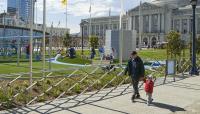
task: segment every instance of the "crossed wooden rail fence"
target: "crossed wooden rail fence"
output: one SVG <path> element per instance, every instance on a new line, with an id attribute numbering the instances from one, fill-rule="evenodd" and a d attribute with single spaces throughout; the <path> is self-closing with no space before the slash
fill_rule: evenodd
<path id="1" fill-rule="evenodd" d="M 80 84 L 90 76 L 94 76 L 95 74 L 102 66 L 98 65 L 97 66 L 93 66 L 94 69 L 89 73 L 83 70 L 82 69 L 82 68 L 73 69 L 69 69 L 68 70 L 72 70 L 73 72 L 67 76 L 61 79 L 56 83 L 48 87 L 48 88 L 38 95 L 37 95 L 30 100 L 30 101 L 26 103 L 26 106 L 30 105 L 35 102 L 38 98 L 43 96 L 45 95 L 54 88 L 55 88 L 61 84 L 67 79 L 72 77 L 72 76 L 78 72 L 83 72 L 84 74 L 82 78 L 71 86 L 67 88 L 54 99 L 47 102 L 45 103 L 48 104 L 49 104 L 60 98 L 62 98 L 65 94 L 69 92 L 79 84 Z M 107 76 L 108 74 L 113 72 L 115 68 L 119 68 L 121 72 L 115 71 L 117 73 L 109 82 L 105 84 L 100 88 L 88 97 L 80 101 L 78 100 L 78 103 L 73 106 L 75 106 L 81 103 L 85 103 L 87 99 L 94 96 L 107 87 L 108 87 L 108 85 L 115 81 L 118 77 L 122 76 L 124 70 L 122 67 L 118 67 L 118 65 L 116 65 L 113 67 L 105 72 L 92 83 L 83 90 L 82 90 L 80 94 L 77 94 L 75 95 L 71 98 L 67 97 L 66 99 L 67 99 L 66 103 L 72 100 L 73 100 L 77 101 L 76 98 L 80 96 L 85 94 L 88 90 L 101 80 Z M 55 71 L 46 71 L 46 73 L 48 72 L 48 74 L 44 77 L 39 80 L 37 80 L 26 88 L 14 94 L 9 100 L 9 102 L 15 100 L 18 95 L 28 92 L 31 92 L 31 90 L 34 86 L 40 82 L 44 81 L 44 80 L 49 78 L 53 73 L 54 72 L 60 70 L 55 70 Z M 5 76 L 17 76 L 17 77 L 13 79 L 4 86 L 6 87 L 12 86 L 13 83 L 25 75 L 30 74 L 28 73 L 20 73 L 18 74 L 0 75 L 0 77 Z M 129 78 L 130 77 L 127 77 L 125 78 L 109 91 L 109 93 L 115 90 L 120 86 L 124 84 Z M 182 69 L 182 72 L 184 76 L 185 71 L 186 73 L 189 67 L 190 67 L 189 60 L 183 64 L 182 67 L 186 69 Z M 151 70 L 152 72 L 151 74 L 153 75 L 157 73 L 163 74 L 164 76 L 165 70 L 164 68 L 162 71 Z M 1 105 L 2 106 L 8 102 L 2 102 Z M 130 83 L 129 86 L 125 89 L 128 89 L 131 85 Z M 41 72 L 35 72 L 36 74 Z M 101 98 L 97 100 L 101 100 L 103 98 Z M 121 95 L 123 93 L 122 91 Z M 64 70 L 63 68 L 62 70 Z M 141 84 L 140 86 L 142 86 Z"/>

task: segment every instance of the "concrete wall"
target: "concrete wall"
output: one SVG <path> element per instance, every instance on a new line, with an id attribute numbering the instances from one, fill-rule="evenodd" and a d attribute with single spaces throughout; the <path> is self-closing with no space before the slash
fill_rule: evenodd
<path id="1" fill-rule="evenodd" d="M 112 53 L 112 48 L 114 48 L 114 54 L 115 58 L 119 59 L 120 45 L 120 35 L 123 35 L 123 41 L 122 45 L 123 53 L 123 60 L 128 60 L 130 56 L 130 53 L 135 50 L 136 50 L 136 31 L 128 30 L 124 30 L 123 32 L 118 30 L 107 30 L 106 33 L 106 41 L 105 46 L 106 54 L 108 54 Z M 121 33 L 123 34 L 120 34 Z"/>

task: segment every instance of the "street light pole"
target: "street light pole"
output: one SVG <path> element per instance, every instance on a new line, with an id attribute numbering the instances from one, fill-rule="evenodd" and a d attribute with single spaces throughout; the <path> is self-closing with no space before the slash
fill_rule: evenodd
<path id="1" fill-rule="evenodd" d="M 43 55 L 42 59 L 43 65 L 43 78 L 45 75 L 45 65 L 46 67 L 45 63 L 46 61 L 45 60 L 46 48 L 45 44 L 46 36 L 46 0 L 43 0 L 43 39 L 42 43 L 43 49 L 43 54 L 41 55 Z"/>
<path id="2" fill-rule="evenodd" d="M 195 23 L 196 25 L 195 18 L 196 20 L 195 13 L 197 2 L 197 0 L 190 0 L 191 6 L 192 4 L 193 16 L 193 27 L 192 42 L 192 67 L 190 73 L 192 75 L 198 75 L 199 74 L 196 66 L 196 28 Z"/>
<path id="3" fill-rule="evenodd" d="M 81 25 L 82 27 L 81 26 L 82 30 L 81 29 L 82 33 L 82 46 L 81 44 L 82 48 L 82 52 L 81 55 L 82 53 L 82 57 L 84 52 L 83 49 L 83 36 L 84 38 L 83 30 L 84 28 L 83 27 L 85 26 Z"/>
<path id="4" fill-rule="evenodd" d="M 81 53 L 83 57 L 84 53 L 84 25 L 87 24 L 91 23 L 85 20 L 84 20 L 80 23 L 81 31 L 81 39 L 82 37 L 81 42 L 82 53 Z"/>
<path id="5" fill-rule="evenodd" d="M 124 0 L 121 0 L 121 8 L 120 17 L 120 21 L 119 26 L 120 24 L 119 28 L 119 32 L 120 30 L 119 35 L 119 49 L 120 47 L 119 52 L 119 60 L 121 66 L 123 62 L 123 42 L 124 44 L 123 39 L 123 30 L 124 32 L 123 27 L 123 22 L 124 8 Z"/>
<path id="6" fill-rule="evenodd" d="M 32 59 L 33 55 L 33 14 L 34 16 L 33 11 L 34 13 L 33 8 L 34 10 L 33 5 L 34 0 L 31 0 L 31 6 L 30 19 L 29 18 L 30 24 L 29 22 L 30 26 L 30 45 L 29 49 L 30 55 L 29 59 L 30 65 L 29 64 L 30 68 L 30 78 L 29 82 L 30 80 L 30 85 L 32 85 L 32 77 L 33 67 L 31 66 L 33 66 L 32 62 L 34 61 Z"/>

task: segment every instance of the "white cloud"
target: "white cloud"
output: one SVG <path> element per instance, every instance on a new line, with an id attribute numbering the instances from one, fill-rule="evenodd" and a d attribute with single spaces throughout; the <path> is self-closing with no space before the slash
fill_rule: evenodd
<path id="1" fill-rule="evenodd" d="M 68 26 L 70 29 L 71 33 L 79 32 L 80 30 L 79 24 L 81 19 L 81 18 L 85 18 L 89 17 L 89 14 L 90 0 L 68 0 L 68 15 L 69 13 L 68 20 Z M 64 14 L 66 11 L 65 7 L 61 4 L 60 0 L 46 0 L 47 12 L 47 23 L 49 27 L 50 25 L 50 23 L 53 22 L 56 24 L 57 24 L 59 20 L 61 22 L 60 27 L 65 27 L 65 14 Z M 92 2 L 92 17 L 103 16 L 108 16 L 109 12 L 109 8 L 111 8 L 113 12 L 111 13 L 119 13 L 120 9 L 119 8 L 114 6 L 113 4 L 117 2 L 116 0 L 91 0 Z M 37 0 L 37 23 L 42 23 L 43 2 L 43 1 L 44 0 Z"/>
<path id="2" fill-rule="evenodd" d="M 6 9 L 7 5 L 6 3 L 8 2 L 6 2 L 7 0 L 0 0 L 0 13 L 4 12 L 4 9 L 6 12 L 7 8 Z"/>
<path id="3" fill-rule="evenodd" d="M 69 1 L 68 6 L 68 12 L 70 15 L 77 16 L 88 16 L 89 14 L 89 9 L 90 5 L 89 0 L 67 0 Z M 110 5 L 115 1 L 113 0 L 107 0 L 101 1 L 103 0 L 92 0 L 92 15 L 95 16 L 102 16 L 106 14 L 105 12 L 109 12 L 108 11 L 111 6 L 111 9 L 115 11 L 115 12 L 119 12 L 119 8 L 117 8 Z M 64 6 L 58 1 L 60 0 L 47 0 L 47 12 L 53 14 L 63 13 L 67 11 L 66 10 Z M 41 11 L 42 13 L 43 7 L 43 0 L 38 0 L 38 5 L 39 11 Z"/>

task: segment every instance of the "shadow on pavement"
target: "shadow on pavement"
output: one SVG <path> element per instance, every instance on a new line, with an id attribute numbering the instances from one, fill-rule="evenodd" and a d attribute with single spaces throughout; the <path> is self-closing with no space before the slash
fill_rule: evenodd
<path id="1" fill-rule="evenodd" d="M 183 108 L 179 107 L 167 104 L 155 102 L 153 102 L 152 105 L 153 106 L 160 108 L 167 109 L 171 111 L 172 112 L 183 111 L 187 111 Z"/>

